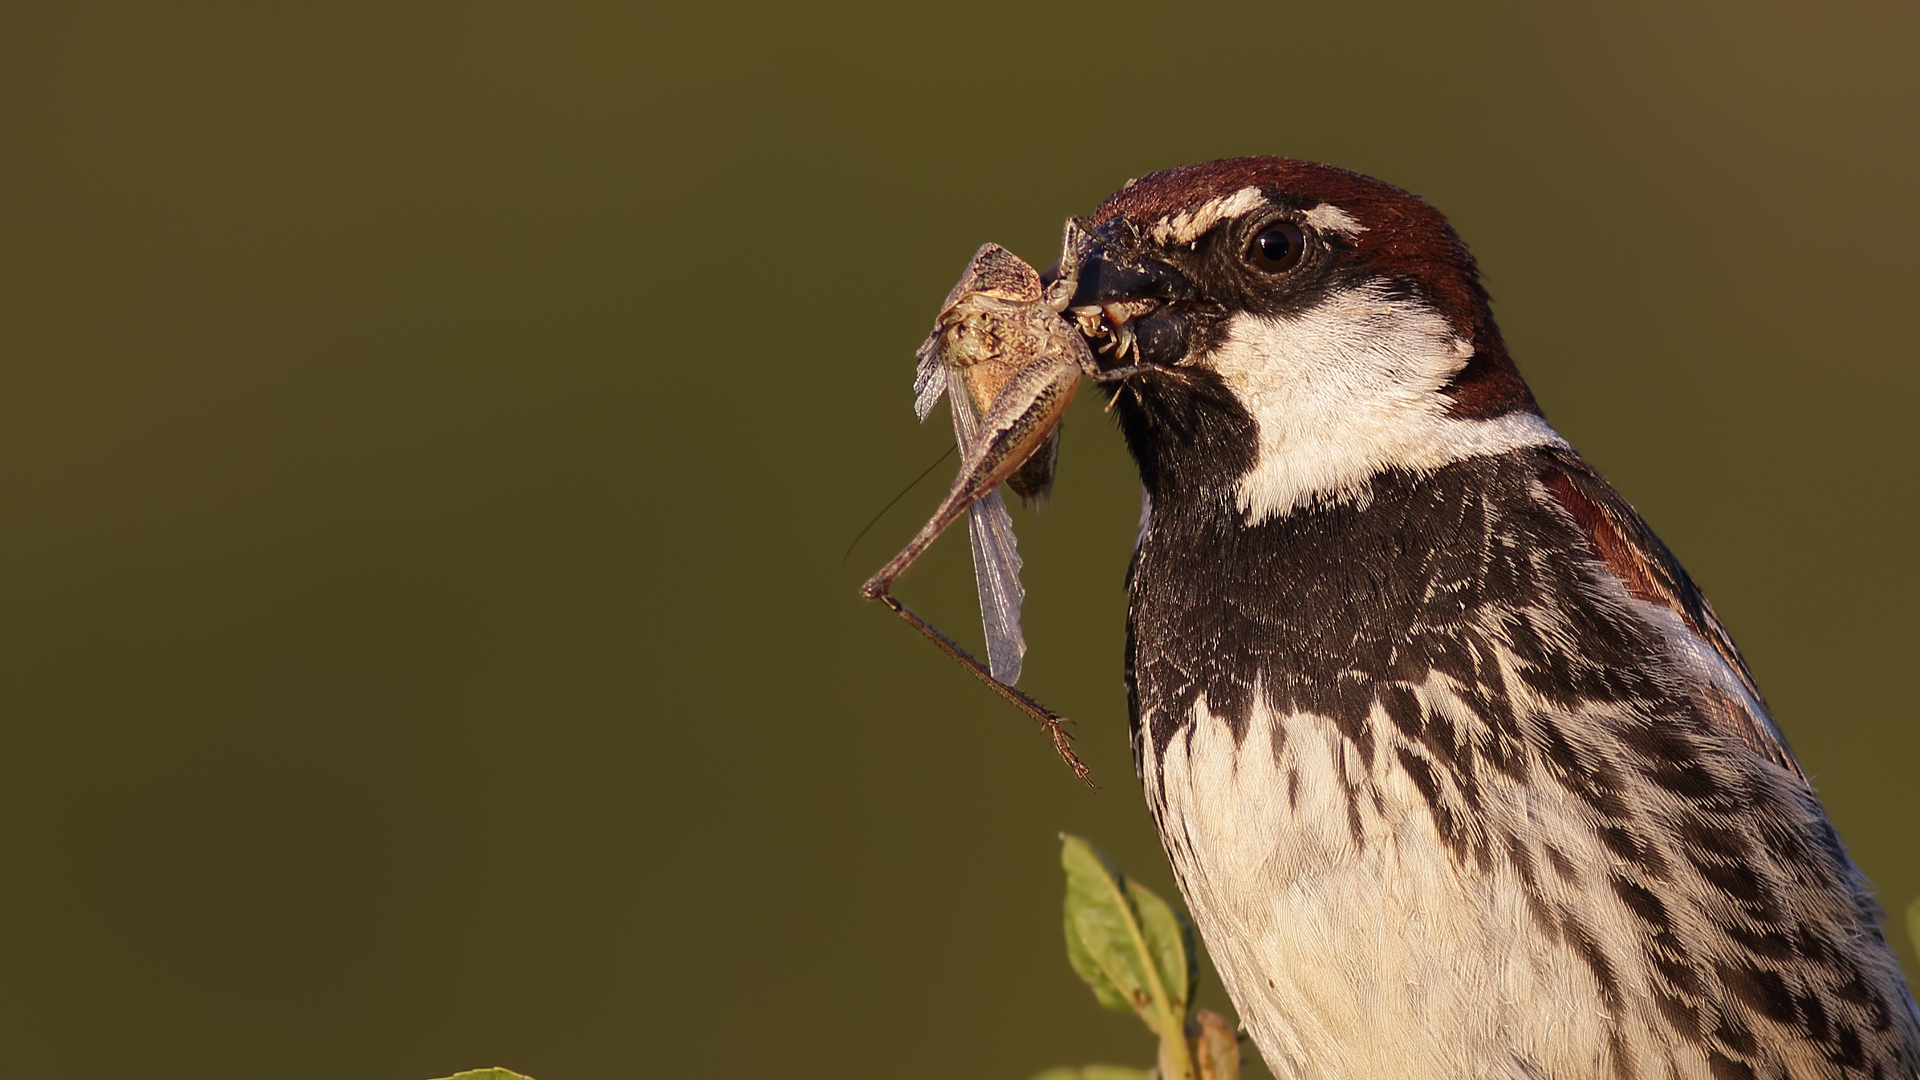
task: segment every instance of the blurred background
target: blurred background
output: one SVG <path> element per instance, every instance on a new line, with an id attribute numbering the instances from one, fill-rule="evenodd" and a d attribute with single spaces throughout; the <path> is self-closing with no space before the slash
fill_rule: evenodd
<path id="1" fill-rule="evenodd" d="M 1174 892 L 1130 769 L 1121 678 L 1123 575 L 1138 512 L 1137 479 L 1093 394 L 1075 404 L 1051 509 L 1017 516 L 1029 585 L 1027 690 L 1075 719 L 1099 792 L 1078 786 L 1035 728 L 855 590 L 932 509 L 952 465 L 912 492 L 843 560 L 855 532 L 949 444 L 946 420 L 912 421 L 912 352 L 975 246 L 993 239 L 1044 265 L 1063 221 L 1147 170 L 1232 154 L 1280 152 L 1364 170 L 1422 194 L 1449 214 L 1484 266 L 1509 343 L 1555 424 L 1635 502 L 1700 580 L 1733 630 L 1850 847 L 1896 913 L 1920 890 L 1913 557 L 1920 7 L 1911 4 L 1309 5 L 920 6 L 423 5 L 7 5 L 0 26 L 0 1028 L 10 1070 L 39 1077 L 425 1077 L 497 1063 L 549 1080 L 643 1075 L 1024 1077 L 1050 1064 L 1151 1059 L 1143 1027 L 1097 1008 L 1064 961 L 1056 833 L 1084 833 L 1152 887 Z M 900 594 L 965 641 L 979 639 L 965 540 L 956 532 L 902 583 Z"/>

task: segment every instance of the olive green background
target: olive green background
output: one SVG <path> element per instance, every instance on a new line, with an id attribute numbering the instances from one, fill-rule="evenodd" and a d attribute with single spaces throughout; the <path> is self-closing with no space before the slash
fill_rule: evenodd
<path id="1" fill-rule="evenodd" d="M 951 466 L 912 493 L 842 562 L 853 533 L 949 442 L 910 416 L 911 353 L 974 247 L 990 239 L 1050 262 L 1061 221 L 1143 171 L 1227 154 L 1273 152 L 1331 161 L 1410 187 L 1445 210 L 1482 260 L 1511 347 L 1554 421 L 1634 501 L 1692 569 L 1734 631 L 1854 853 L 1896 910 L 1920 890 L 1913 559 L 1920 8 L 1912 4 L 1487 6 L 750 6 L 695 5 L 6 6 L 0 29 L 0 1037 L 10 1071 L 41 1077 L 422 1077 L 497 1063 L 549 1080 L 648 1075 L 1023 1077 L 1051 1063 L 1149 1060 L 1151 1042 L 1133 1018 L 1099 1011 L 1064 961 L 1055 833 L 1087 834 L 1152 886 L 1172 891 L 1128 762 L 1119 650 L 1138 482 L 1093 394 L 1075 404 L 1052 508 L 1018 514 L 1030 599 L 1027 689 L 1074 718 L 1101 791 L 1078 787 L 1033 727 L 854 590 L 932 508 Z M 968 641 L 979 638 L 964 538 L 954 534 L 902 583 L 906 598 Z"/>

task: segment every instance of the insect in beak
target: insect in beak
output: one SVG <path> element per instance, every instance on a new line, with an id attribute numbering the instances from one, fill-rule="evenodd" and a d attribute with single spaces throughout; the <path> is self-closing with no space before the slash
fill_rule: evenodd
<path id="1" fill-rule="evenodd" d="M 996 489 L 1019 475 L 1034 494 L 1050 486 L 1059 428 L 1084 370 L 1098 370 L 1084 341 L 1048 302 L 1047 289 L 1031 267 L 998 245 L 983 245 L 948 298 L 921 353 L 916 382 L 916 410 L 923 420 L 943 394 L 948 397 L 963 464 L 940 506 L 907 546 L 862 587 L 862 596 L 883 602 L 958 662 L 1046 728 L 1057 751 L 1084 781 L 1089 773 L 1072 749 L 1062 718 L 1012 686 L 1019 678 L 1025 647 L 1020 625 L 1020 562 L 1006 505 Z M 968 516 L 989 658 L 986 666 L 889 594 L 889 587 L 946 528 L 963 515 Z M 1070 295 L 1070 281 L 1053 286 L 1057 296 Z"/>
<path id="2" fill-rule="evenodd" d="M 1019 611 L 1024 597 L 1010 514 L 997 490 L 1003 482 L 1025 495 L 1050 485 L 1061 422 L 1084 374 L 1098 381 L 1123 381 L 1151 369 L 1144 365 L 1102 367 L 1088 346 L 1089 337 L 1106 339 L 1102 349 L 1119 361 L 1136 349 L 1128 321 L 1153 309 L 1154 300 L 1134 300 L 1072 311 L 1073 323 L 1064 316 L 1079 287 L 1077 272 L 1093 243 L 1082 222 L 1067 223 L 1061 264 L 1069 273 L 1050 281 L 999 245 L 982 246 L 947 299 L 920 354 L 915 384 L 917 413 L 924 420 L 942 395 L 948 397 L 963 463 L 938 508 L 907 546 L 862 587 L 862 596 L 883 602 L 959 663 L 1046 728 L 1058 752 L 1084 781 L 1089 771 L 1073 752 L 1063 719 L 1015 687 L 1025 654 Z M 890 594 L 891 585 L 948 526 L 967 515 L 989 660 L 985 665 Z"/>

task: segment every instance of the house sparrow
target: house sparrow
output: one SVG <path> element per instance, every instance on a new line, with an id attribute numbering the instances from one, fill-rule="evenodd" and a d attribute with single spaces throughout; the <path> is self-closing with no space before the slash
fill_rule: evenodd
<path id="1" fill-rule="evenodd" d="M 1877 911 L 1725 629 L 1681 566 L 1631 507 L 1548 424 L 1505 349 L 1471 256 L 1440 214 L 1409 193 L 1336 167 L 1251 157 L 1174 169 L 1128 183 L 1084 223 L 1090 239 L 1068 255 L 1069 309 L 1107 367 L 1137 370 L 1107 387 L 1144 485 L 1142 521 L 1131 570 L 1126 673 L 1135 764 L 1181 889 L 1245 1025 L 1277 1076 L 1307 1078 L 1910 1078 L 1920 1075 L 1920 1016 L 1876 921 Z"/>

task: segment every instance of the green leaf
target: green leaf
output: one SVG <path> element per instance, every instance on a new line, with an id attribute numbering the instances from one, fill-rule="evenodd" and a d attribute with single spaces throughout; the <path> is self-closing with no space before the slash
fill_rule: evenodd
<path id="1" fill-rule="evenodd" d="M 440 1080 L 529 1080 L 531 1079 L 504 1068 L 495 1067 L 491 1068 L 462 1071 Z"/>
<path id="2" fill-rule="evenodd" d="M 1129 996 L 1116 985 L 1092 954 L 1081 938 L 1071 905 L 1064 916 L 1067 949 L 1070 965 L 1087 983 L 1101 1005 L 1114 1011 L 1131 1012 L 1135 1006 Z"/>
<path id="3" fill-rule="evenodd" d="M 1908 929 L 1916 955 L 1920 955 L 1920 897 L 1917 897 L 1907 909 L 1907 921 Z"/>
<path id="4" fill-rule="evenodd" d="M 1158 1074 L 1166 1080 L 1195 1080 L 1186 1034 L 1186 1021 L 1198 958 L 1190 930 L 1175 912 L 1149 890 L 1129 884 L 1099 851 L 1082 839 L 1062 834 L 1062 862 L 1067 881 L 1064 914 L 1069 960 L 1103 1004 L 1114 1007 L 1129 1005 L 1160 1041 Z"/>
<path id="5" fill-rule="evenodd" d="M 1063 836 L 1062 863 L 1067 880 L 1064 914 L 1070 961 L 1105 1005 L 1123 1002 L 1140 1014 L 1157 1034 L 1163 1027 L 1164 1002 L 1158 973 L 1146 956 L 1138 914 L 1126 892 L 1124 881 L 1097 849 L 1078 837 Z"/>
<path id="6" fill-rule="evenodd" d="M 1032 1080 L 1151 1080 L 1152 1071 L 1112 1065 L 1089 1065 L 1081 1068 L 1057 1067 L 1036 1075 Z"/>
<path id="7" fill-rule="evenodd" d="M 1149 951 L 1172 1003 L 1173 1011 L 1182 1018 L 1189 1014 L 1198 980 L 1198 955 L 1192 929 L 1182 916 L 1150 890 L 1128 880 L 1125 884 L 1127 893 L 1139 915 L 1140 923 Z"/>

